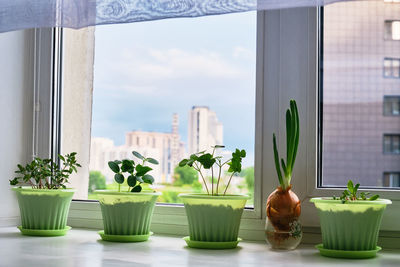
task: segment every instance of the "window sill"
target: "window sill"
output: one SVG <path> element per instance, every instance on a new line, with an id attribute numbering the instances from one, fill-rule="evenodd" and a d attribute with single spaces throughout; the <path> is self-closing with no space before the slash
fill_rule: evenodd
<path id="1" fill-rule="evenodd" d="M 124 266 L 139 265 L 170 266 L 260 266 L 277 265 L 288 266 L 292 265 L 301 266 L 336 266 L 340 264 L 348 264 L 348 260 L 326 258 L 319 255 L 318 251 L 311 245 L 303 245 L 293 251 L 283 252 L 270 250 L 264 242 L 241 242 L 238 248 L 231 250 L 207 250 L 189 249 L 181 238 L 168 236 L 153 235 L 148 242 L 134 243 L 112 243 L 100 241 L 97 232 L 93 230 L 72 229 L 65 237 L 49 238 L 32 238 L 21 235 L 16 228 L 0 228 L 0 257 L 4 266 L 24 266 L 27 262 L 31 267 L 48 265 L 50 260 L 53 266 L 71 266 L 79 262 L 81 266 Z M 400 260 L 400 255 L 398 250 L 383 249 L 376 258 L 368 260 L 352 260 L 352 265 L 358 266 L 395 266 Z M 31 248 L 26 251 L 26 247 Z"/>

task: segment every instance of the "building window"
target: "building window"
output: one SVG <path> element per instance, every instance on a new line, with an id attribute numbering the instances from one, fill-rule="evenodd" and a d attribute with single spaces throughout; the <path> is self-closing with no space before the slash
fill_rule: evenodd
<path id="1" fill-rule="evenodd" d="M 400 58 L 384 58 L 384 77 L 387 78 L 400 78 Z"/>
<path id="2" fill-rule="evenodd" d="M 400 187 L 400 172 L 385 172 L 383 175 L 383 186 L 386 187 Z"/>
<path id="3" fill-rule="evenodd" d="M 400 39 L 400 20 L 394 21 L 396 20 L 388 20 L 384 22 L 385 34 L 385 40 L 392 40 L 399 41 Z"/>
<path id="4" fill-rule="evenodd" d="M 400 114 L 400 96 L 384 96 L 384 115 L 387 116 L 399 116 Z"/>
<path id="5" fill-rule="evenodd" d="M 385 154 L 400 154 L 400 134 L 384 134 L 383 139 L 383 150 Z"/>

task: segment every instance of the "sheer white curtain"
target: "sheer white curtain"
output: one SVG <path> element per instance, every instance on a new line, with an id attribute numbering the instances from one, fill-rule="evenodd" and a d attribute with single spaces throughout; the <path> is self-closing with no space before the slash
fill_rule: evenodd
<path id="1" fill-rule="evenodd" d="M 59 27 L 78 28 L 95 25 L 123 23 L 178 17 L 192 17 L 258 10 L 286 8 L 323 5 L 341 1 L 350 1 L 348 0 L 0 0 L 0 32 L 10 31 L 29 28 L 54 27 Z M 370 1 L 368 0 L 358 0 L 361 1 Z"/>

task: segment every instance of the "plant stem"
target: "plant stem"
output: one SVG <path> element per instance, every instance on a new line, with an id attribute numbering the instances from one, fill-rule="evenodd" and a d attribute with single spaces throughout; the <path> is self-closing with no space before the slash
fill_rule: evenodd
<path id="1" fill-rule="evenodd" d="M 207 191 L 208 196 L 209 194 L 209 192 L 206 181 L 205 180 L 200 168 L 198 166 L 196 162 L 194 164 L 196 165 L 197 169 L 196 169 L 199 173 L 202 178 Z"/>
<path id="2" fill-rule="evenodd" d="M 119 183 L 118 185 L 118 192 L 120 192 L 120 189 L 121 185 Z"/>
<path id="3" fill-rule="evenodd" d="M 219 171 L 217 183 L 216 193 L 218 196 L 218 192 L 219 184 L 221 176 L 221 172 L 222 168 L 221 161 L 219 161 L 219 166 L 218 164 L 219 168 Z"/>
<path id="4" fill-rule="evenodd" d="M 228 188 L 230 184 L 232 178 L 234 174 L 234 172 L 233 172 L 230 177 L 229 180 L 229 181 L 225 189 L 224 194 L 225 195 Z"/>
<path id="5" fill-rule="evenodd" d="M 213 171 L 213 167 L 211 167 L 212 177 L 211 176 L 212 188 L 212 195 L 214 195 L 214 185 L 213 180 L 214 182 Z"/>

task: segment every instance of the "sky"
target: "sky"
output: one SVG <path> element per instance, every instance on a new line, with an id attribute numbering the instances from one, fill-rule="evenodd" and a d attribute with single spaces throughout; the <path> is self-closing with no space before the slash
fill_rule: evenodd
<path id="1" fill-rule="evenodd" d="M 188 114 L 192 106 L 204 105 L 215 111 L 224 128 L 224 143 L 230 151 L 237 147 L 246 150 L 248 155 L 244 165 L 253 165 L 254 157 L 255 107 L 256 33 L 256 12 L 242 13 L 194 18 L 182 18 L 106 26 L 97 26 L 95 32 L 94 97 L 93 102 L 92 137 L 106 137 L 114 140 L 116 145 L 123 145 L 125 138 L 125 133 L 134 130 L 170 132 L 173 112 L 179 114 L 181 140 L 187 143 Z"/>

